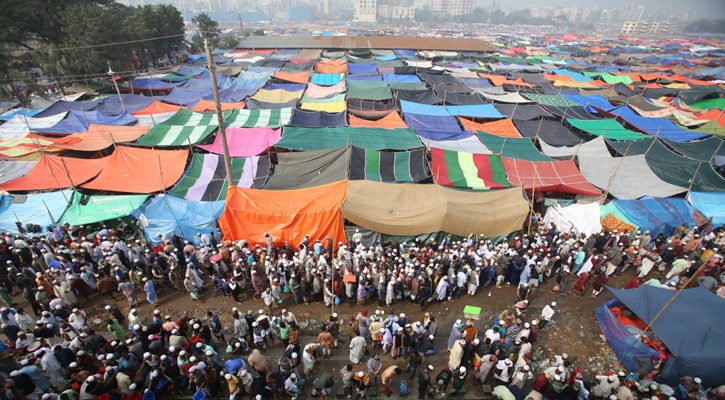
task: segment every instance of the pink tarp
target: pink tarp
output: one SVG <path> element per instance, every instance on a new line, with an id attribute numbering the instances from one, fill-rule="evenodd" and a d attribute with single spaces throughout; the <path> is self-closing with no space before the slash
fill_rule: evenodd
<path id="1" fill-rule="evenodd" d="M 346 87 L 344 81 L 332 86 L 320 86 L 312 83 L 308 83 L 307 88 L 305 94 L 308 97 L 316 99 L 321 99 L 345 91 Z"/>
<path id="2" fill-rule="evenodd" d="M 236 128 L 234 127 L 225 129 L 229 151 L 231 157 L 250 157 L 263 153 L 270 147 L 274 145 L 280 140 L 281 134 L 280 128 L 276 130 L 269 127 L 251 128 Z M 207 145 L 202 145 L 198 147 L 217 154 L 223 154 L 221 139 L 218 134 L 213 144 Z"/>

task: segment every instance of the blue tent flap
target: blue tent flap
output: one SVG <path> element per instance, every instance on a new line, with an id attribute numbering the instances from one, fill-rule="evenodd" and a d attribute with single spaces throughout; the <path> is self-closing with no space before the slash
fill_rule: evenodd
<path id="1" fill-rule="evenodd" d="M 44 231 L 46 226 L 51 225 L 53 221 L 58 222 L 64 213 L 73 194 L 70 190 L 52 192 L 28 195 L 23 203 L 13 203 L 13 196 L 2 196 L 2 201 L 0 204 L 0 231 L 15 234 L 20 234 L 16 224 L 19 219 L 24 228 L 27 224 L 39 225 Z"/>
<path id="2" fill-rule="evenodd" d="M 636 336 L 632 335 L 616 317 L 611 308 L 623 304 L 615 298 L 609 301 L 596 309 L 595 313 L 599 324 L 612 348 L 620 361 L 627 369 L 633 372 L 637 372 L 636 358 L 650 357 L 659 353 L 650 347 L 636 340 Z"/>
<path id="3" fill-rule="evenodd" d="M 144 230 L 147 240 L 157 246 L 162 240 L 157 235 L 169 235 L 173 233 L 197 245 L 201 243 L 197 233 L 209 233 L 215 231 L 216 222 L 224 211 L 225 201 L 208 202 L 187 200 L 173 195 L 160 195 L 151 199 L 134 212 L 134 216 L 139 217 L 143 216 L 148 223 Z M 222 239 L 217 237 L 218 241 Z"/>
<path id="4" fill-rule="evenodd" d="M 656 199 L 650 198 L 649 199 L 631 200 L 613 200 L 612 203 L 628 218 L 644 230 L 650 230 L 653 237 L 661 233 L 668 237 L 676 227 L 684 223 L 691 227 L 694 224 L 693 209 L 684 199 L 676 198 L 660 198 Z"/>

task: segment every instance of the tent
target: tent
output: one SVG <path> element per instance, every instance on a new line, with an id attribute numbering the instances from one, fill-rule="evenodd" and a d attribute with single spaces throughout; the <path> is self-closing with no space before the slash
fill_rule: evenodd
<path id="1" fill-rule="evenodd" d="M 148 201 L 134 213 L 138 218 L 144 229 L 144 233 L 148 241 L 157 246 L 161 243 L 160 235 L 169 235 L 174 234 L 181 237 L 199 247 L 201 238 L 196 234 L 201 233 L 208 234 L 215 231 L 216 221 L 223 213 L 225 206 L 224 201 L 191 201 L 172 195 L 158 195 Z M 221 242 L 222 238 L 217 236 L 217 240 Z"/>
<path id="2" fill-rule="evenodd" d="M 217 115 L 212 113 L 198 113 L 184 109 L 180 109 L 174 116 L 165 121 L 154 126 L 142 137 L 134 144 L 141 146 L 186 146 L 198 143 L 208 137 L 218 126 Z M 225 118 L 228 118 L 233 111 L 224 112 Z"/>
<path id="3" fill-rule="evenodd" d="M 657 354 L 657 351 L 636 339 L 643 328 L 652 323 L 651 331 L 647 336 L 656 335 L 672 354 L 667 360 L 656 380 L 672 386 L 678 385 L 682 376 L 700 377 L 704 387 L 713 387 L 725 384 L 725 347 L 721 346 L 725 339 L 725 319 L 719 317 L 725 314 L 725 301 L 703 287 L 682 290 L 676 298 L 653 323 L 653 320 L 675 295 L 676 291 L 645 285 L 634 289 L 623 290 L 606 287 L 616 297 L 596 309 L 597 319 L 607 339 L 618 358 L 630 371 L 637 371 L 636 359 Z M 622 316 L 617 309 L 624 305 L 641 320 L 634 321 Z"/>
<path id="4" fill-rule="evenodd" d="M 107 220 L 121 218 L 131 214 L 147 200 L 148 195 L 96 195 L 90 196 L 82 194 L 78 192 L 74 192 L 71 202 L 59 222 L 62 224 L 67 223 L 74 225 L 90 224 Z"/>
<path id="5" fill-rule="evenodd" d="M 309 188 L 346 180 L 346 170 L 349 156 L 348 147 L 298 152 L 283 152 L 277 153 L 277 163 L 274 169 L 274 173 L 264 186 L 264 190 L 288 190 Z"/>
<path id="6" fill-rule="evenodd" d="M 25 136 L 31 132 L 31 130 L 38 131 L 49 128 L 55 125 L 65 118 L 67 113 L 63 113 L 43 118 L 27 117 L 23 115 L 15 115 L 9 120 L 0 125 L 0 140 L 5 141 L 20 138 Z"/>
<path id="7" fill-rule="evenodd" d="M 710 192 L 712 193 L 704 192 L 694 192 L 690 191 L 688 195 L 687 199 L 694 208 L 699 210 L 708 217 L 713 218 L 713 227 L 718 227 L 725 224 L 725 207 L 722 206 L 725 204 L 725 193 Z"/>
<path id="8" fill-rule="evenodd" d="M 225 122 L 225 127 L 251 128 L 258 127 L 271 127 L 276 128 L 288 124 L 292 115 L 292 108 L 283 108 L 281 109 L 242 110 L 234 110 L 229 118 Z"/>
<path id="9" fill-rule="evenodd" d="M 223 157 L 215 154 L 194 154 L 190 165 L 184 175 L 179 181 L 169 192 L 183 198 L 193 201 L 217 201 L 225 198 L 228 185 Z M 259 188 L 263 186 L 269 175 L 270 166 L 269 155 L 241 158 L 235 157 L 230 160 L 237 187 Z"/>
<path id="10" fill-rule="evenodd" d="M 522 137 L 511 119 L 502 119 L 491 122 L 480 123 L 464 118 L 460 118 L 460 120 L 466 130 L 473 131 L 481 131 L 492 135 L 501 137 L 518 138 Z"/>
<path id="11" fill-rule="evenodd" d="M 91 181 L 81 186 L 87 189 L 129 193 L 153 193 L 172 186 L 180 179 L 184 172 L 189 150 L 156 150 L 130 147 L 126 146 L 117 146 L 112 154 L 106 158 L 107 162 L 101 172 Z"/>
<path id="12" fill-rule="evenodd" d="M 46 193 L 32 194 L 22 197 L 15 198 L 12 196 L 3 195 L 0 204 L 0 232 L 6 232 L 14 234 L 20 234 L 17 225 L 19 220 L 26 229 L 28 224 L 37 225 L 43 230 L 48 226 L 58 221 L 62 216 L 67 207 L 72 195 L 72 191 L 66 190 Z"/>
<path id="13" fill-rule="evenodd" d="M 37 163 L 36 161 L 0 161 L 0 184 L 8 182 L 21 177 L 25 175 L 32 170 Z"/>
<path id="14" fill-rule="evenodd" d="M 226 240 L 247 240 L 251 245 L 268 243 L 263 233 L 268 233 L 277 245 L 300 243 L 308 233 L 310 241 L 330 237 L 334 243 L 345 240 L 345 236 L 340 207 L 345 198 L 347 186 L 346 180 L 335 183 L 304 189 L 280 191 L 268 191 L 233 187 L 228 190 L 225 211 L 219 219 L 219 224 Z"/>
<path id="15" fill-rule="evenodd" d="M 377 232 L 394 235 L 413 235 L 441 231 L 466 236 L 472 232 L 483 233 L 488 237 L 511 233 L 520 229 L 529 211 L 529 206 L 522 193 L 521 188 L 513 188 L 494 191 L 476 192 L 451 189 L 436 185 L 404 185 L 366 181 L 349 181 L 347 195 L 342 207 L 343 216 L 352 223 Z"/>
<path id="16" fill-rule="evenodd" d="M 120 126 L 98 125 L 91 124 L 87 131 L 69 135 L 56 142 L 54 146 L 69 150 L 84 151 L 99 151 L 119 143 L 131 142 L 136 140 L 146 134 L 151 127 L 145 126 Z"/>
<path id="17" fill-rule="evenodd" d="M 552 161 L 554 160 L 542 154 L 534 145 L 531 139 L 527 138 L 521 138 L 501 137 L 482 132 L 477 130 L 477 135 L 481 141 L 491 152 L 504 156 L 521 160 L 534 161 Z"/>
<path id="18" fill-rule="evenodd" d="M 283 136 L 276 146 L 289 149 L 305 151 L 327 149 L 352 145 L 373 150 L 407 150 L 422 147 L 422 144 L 412 129 L 356 128 L 317 128 L 285 127 Z"/>
<path id="19" fill-rule="evenodd" d="M 558 204 L 547 208 L 543 221 L 545 225 L 550 227 L 553 222 L 556 226 L 557 230 L 563 232 L 573 230 L 577 235 L 582 234 L 589 236 L 602 230 L 600 205 L 596 202 L 586 204 L 572 204 L 562 207 Z"/>
<path id="20" fill-rule="evenodd" d="M 510 186 L 499 155 L 478 154 L 431 148 L 431 168 L 435 183 L 445 186 L 475 189 L 498 189 Z"/>
<path id="21" fill-rule="evenodd" d="M 126 112 L 114 115 L 109 115 L 96 111 L 77 111 L 73 110 L 68 112 L 65 118 L 52 126 L 45 128 L 34 129 L 35 131 L 40 132 L 54 134 L 68 134 L 87 131 L 90 124 L 123 126 L 135 124 L 137 121 L 136 117 Z"/>
<path id="22" fill-rule="evenodd" d="M 360 180 L 362 179 L 379 182 L 418 182 L 427 179 L 430 175 L 428 171 L 425 151 L 421 149 L 408 151 L 386 152 L 365 149 L 353 146 L 350 154 L 349 167 L 349 180 Z"/>
<path id="23" fill-rule="evenodd" d="M 510 183 L 514 186 L 523 186 L 527 192 L 537 191 L 535 193 L 555 192 L 577 194 L 588 196 L 601 196 L 602 192 L 590 183 L 583 177 L 573 161 L 569 160 L 555 161 L 542 161 L 538 162 L 502 157 L 503 165 Z"/>
<path id="24" fill-rule="evenodd" d="M 310 111 L 295 109 L 291 119 L 288 124 L 289 126 L 310 127 L 339 127 L 348 126 L 347 121 L 347 113 L 343 111 L 338 113 L 328 113 L 321 111 Z"/>
<path id="25" fill-rule="evenodd" d="M 657 199 L 649 198 L 638 200 L 613 200 L 608 204 L 612 206 L 629 221 L 643 230 L 650 230 L 652 238 L 662 232 L 666 237 L 672 234 L 675 228 L 684 223 L 690 226 L 694 226 L 694 210 L 690 204 L 685 200 L 680 198 L 661 198 Z M 602 217 L 607 216 L 604 209 L 602 211 Z"/>
<path id="26" fill-rule="evenodd" d="M 268 148 L 274 146 L 280 139 L 281 133 L 281 129 L 273 129 L 269 127 L 249 128 L 239 128 L 233 127 L 225 129 L 229 153 L 231 157 L 248 157 L 257 155 L 266 152 Z M 223 154 L 223 147 L 221 135 L 217 135 L 213 143 L 208 145 L 199 145 L 198 147 L 216 154 Z"/>
<path id="27" fill-rule="evenodd" d="M 106 168 L 109 162 L 110 157 L 94 159 L 84 159 L 56 156 L 44 155 L 37 163 L 34 167 L 23 176 L 17 178 L 11 181 L 6 182 L 0 185 L 0 190 L 13 191 L 55 190 L 68 188 L 78 186 L 88 181 L 93 178 Z"/>

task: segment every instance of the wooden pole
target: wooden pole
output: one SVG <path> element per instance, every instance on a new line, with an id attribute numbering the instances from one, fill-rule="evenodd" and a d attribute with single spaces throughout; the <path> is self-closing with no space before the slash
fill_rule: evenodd
<path id="1" fill-rule="evenodd" d="M 572 157 L 571 160 L 574 160 L 577 155 L 579 150 L 583 143 L 583 139 L 581 139 L 581 140 L 575 151 L 575 152 Z"/>
<path id="2" fill-rule="evenodd" d="M 205 40 L 205 44 L 207 60 L 207 64 L 209 69 L 216 110 L 220 135 L 222 144 L 225 167 L 227 175 L 228 188 L 234 186 L 234 182 L 235 182 L 231 163 L 225 129 L 223 112 L 221 106 L 215 71 L 216 67 L 213 62 L 212 54 L 207 40 Z"/>
<path id="3" fill-rule="evenodd" d="M 631 146 L 632 143 L 631 140 L 624 154 L 621 158 L 612 176 L 611 176 L 607 186 L 603 195 L 599 202 L 601 205 L 606 198 L 609 191 L 611 185 L 618 172 L 618 171 L 622 164 Z"/>
<path id="4" fill-rule="evenodd" d="M 687 192 L 688 197 L 691 191 L 697 175 L 701 166 L 703 162 L 701 161 L 700 161 L 691 181 Z"/>
<path id="5" fill-rule="evenodd" d="M 535 172 L 532 190 L 531 205 L 528 222 L 528 228 L 530 231 L 534 210 L 535 202 L 536 180 L 538 174 L 537 173 L 537 169 L 535 164 L 534 166 Z"/>
<path id="6" fill-rule="evenodd" d="M 648 148 L 644 155 L 647 156 L 649 152 L 653 146 L 656 141 L 657 141 L 658 137 L 661 127 L 657 129 L 657 131 L 655 136 L 652 142 Z"/>

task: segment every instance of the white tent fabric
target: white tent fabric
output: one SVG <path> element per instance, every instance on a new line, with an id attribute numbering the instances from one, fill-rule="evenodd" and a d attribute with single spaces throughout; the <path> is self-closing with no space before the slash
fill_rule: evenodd
<path id="1" fill-rule="evenodd" d="M 493 94 L 483 91 L 478 91 L 481 95 L 491 100 L 504 103 L 529 103 L 533 102 L 529 100 L 517 93 L 497 94 Z"/>
<path id="2" fill-rule="evenodd" d="M 557 205 L 548 208 L 543 221 L 545 225 L 550 227 L 552 223 L 556 224 L 558 231 L 566 231 L 573 229 L 578 234 L 582 233 L 588 236 L 601 230 L 602 228 L 600 218 L 600 207 L 598 203 L 594 202 L 586 204 L 574 204 L 564 207 Z"/>
<path id="3" fill-rule="evenodd" d="M 669 197 L 686 191 L 687 188 L 676 186 L 663 181 L 652 171 L 647 162 L 644 155 L 622 157 L 612 157 L 609 152 L 602 136 L 582 145 L 577 154 L 580 171 L 587 181 L 604 190 L 609 186 L 609 194 L 616 198 L 625 200 L 638 199 L 644 196 L 659 197 Z"/>
<path id="4" fill-rule="evenodd" d="M 0 140 L 11 140 L 26 136 L 32 130 L 38 130 L 48 128 L 53 126 L 62 120 L 66 116 L 67 112 L 64 112 L 59 114 L 47 117 L 40 118 L 30 117 L 26 117 L 22 115 L 16 115 L 0 126 Z"/>
<path id="5" fill-rule="evenodd" d="M 426 146 L 429 151 L 431 147 L 447 150 L 457 151 L 480 154 L 494 154 L 475 136 L 471 136 L 467 138 L 459 140 L 442 141 L 432 140 L 419 136 L 422 143 Z"/>
<path id="6" fill-rule="evenodd" d="M 135 116 L 137 120 L 136 126 L 155 126 L 155 125 L 165 121 L 177 113 L 174 111 L 172 112 L 155 114 L 143 115 L 139 115 Z"/>
<path id="7" fill-rule="evenodd" d="M 568 147 L 558 147 L 550 145 L 544 141 L 539 137 L 539 142 L 541 146 L 542 150 L 544 154 L 550 157 L 567 157 L 571 158 L 575 153 L 576 155 L 579 145 Z"/>

